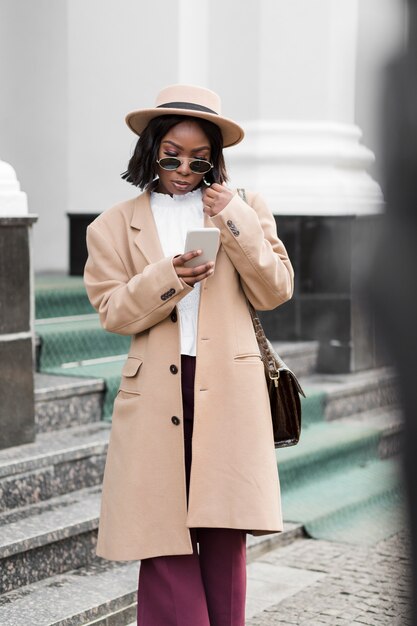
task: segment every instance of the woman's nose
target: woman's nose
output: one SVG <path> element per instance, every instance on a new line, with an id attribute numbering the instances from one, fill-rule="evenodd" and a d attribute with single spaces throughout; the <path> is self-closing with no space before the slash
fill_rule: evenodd
<path id="1" fill-rule="evenodd" d="M 188 175 L 191 171 L 189 165 L 189 160 L 185 158 L 183 159 L 181 159 L 181 164 L 178 168 L 177 171 L 183 175 Z"/>

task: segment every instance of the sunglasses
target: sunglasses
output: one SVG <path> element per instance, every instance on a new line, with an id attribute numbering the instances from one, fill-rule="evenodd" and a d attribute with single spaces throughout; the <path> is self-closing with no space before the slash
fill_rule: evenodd
<path id="1" fill-rule="evenodd" d="M 208 161 L 201 159 L 189 159 L 189 167 L 192 172 L 198 174 L 205 174 L 209 172 L 214 166 Z M 182 164 L 183 160 L 175 157 L 165 157 L 156 161 L 161 168 L 168 171 L 175 171 Z"/>

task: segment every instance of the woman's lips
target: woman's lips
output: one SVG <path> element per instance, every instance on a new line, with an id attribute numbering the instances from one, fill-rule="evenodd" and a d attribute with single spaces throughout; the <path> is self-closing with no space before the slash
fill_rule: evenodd
<path id="1" fill-rule="evenodd" d="M 175 187 L 177 189 L 182 191 L 188 189 L 190 185 L 190 183 L 181 181 L 172 181 L 172 183 Z"/>

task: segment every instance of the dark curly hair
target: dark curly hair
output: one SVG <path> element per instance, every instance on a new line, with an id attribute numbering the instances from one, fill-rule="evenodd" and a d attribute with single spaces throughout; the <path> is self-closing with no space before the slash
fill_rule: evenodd
<path id="1" fill-rule="evenodd" d="M 192 121 L 198 124 L 209 139 L 211 150 L 211 161 L 214 167 L 205 175 L 205 179 L 209 184 L 226 182 L 228 178 L 222 150 L 223 146 L 223 138 L 220 128 L 215 124 L 207 120 L 190 116 L 174 115 L 165 115 L 154 118 L 150 121 L 138 139 L 132 156 L 129 161 L 127 170 L 120 175 L 126 181 L 142 189 L 148 190 L 157 176 L 157 160 L 161 141 L 171 128 L 183 121 Z"/>

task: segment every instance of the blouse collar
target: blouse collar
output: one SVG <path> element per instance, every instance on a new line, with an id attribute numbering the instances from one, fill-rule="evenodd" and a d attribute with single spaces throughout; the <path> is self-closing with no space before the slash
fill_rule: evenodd
<path id="1" fill-rule="evenodd" d="M 201 188 L 198 188 L 185 194 L 174 194 L 172 197 L 171 195 L 154 191 L 151 192 L 152 204 L 156 203 L 159 206 L 171 207 L 175 203 L 179 203 L 183 208 L 190 207 L 194 207 L 197 205 L 201 205 L 202 201 L 202 192 Z"/>

